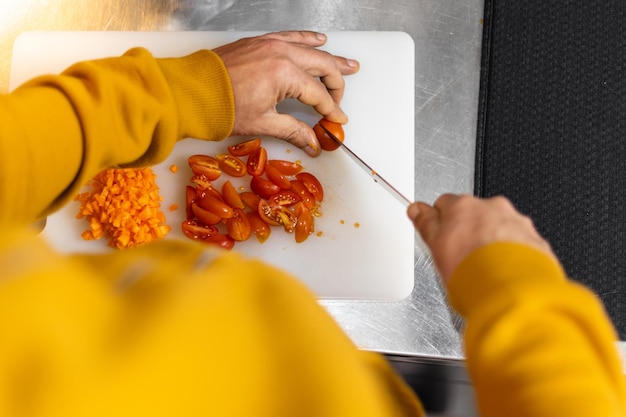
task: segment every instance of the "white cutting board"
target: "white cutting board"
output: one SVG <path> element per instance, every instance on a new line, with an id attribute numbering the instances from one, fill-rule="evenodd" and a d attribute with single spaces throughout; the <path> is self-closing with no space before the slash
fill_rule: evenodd
<path id="1" fill-rule="evenodd" d="M 315 220 L 316 231 L 322 231 L 321 237 L 313 234 L 304 243 L 296 244 L 293 237 L 276 228 L 267 242 L 260 244 L 254 239 L 236 245 L 235 249 L 290 271 L 307 285 L 321 298 L 387 300 L 398 300 L 410 295 L 414 281 L 414 232 L 405 214 L 405 209 L 341 151 L 328 152 L 315 159 L 307 157 L 302 151 L 276 139 L 264 138 L 270 158 L 300 160 L 305 169 L 317 176 L 325 187 L 325 196 L 322 208 L 323 215 Z M 402 32 L 328 32 L 328 43 L 322 48 L 332 53 L 358 59 L 361 64 L 360 73 L 346 78 L 346 87 L 342 107 L 351 119 L 345 127 L 346 143 L 380 174 L 411 199 L 414 194 L 414 45 L 410 36 Z M 19 36 L 14 44 L 10 83 L 11 90 L 36 75 L 60 72 L 75 61 L 118 55 L 135 46 L 147 47 L 157 57 L 181 56 L 203 48 L 210 48 L 258 33 L 254 32 L 28 32 Z M 214 154 L 224 152 L 227 146 L 244 138 L 231 138 L 219 143 L 210 143 L 189 139 L 179 142 L 169 159 L 154 167 L 164 200 L 163 209 L 173 230 L 167 238 L 184 238 L 179 226 L 184 216 L 184 209 L 170 212 L 166 209 L 174 202 L 184 208 L 184 189 L 190 175 L 185 160 L 193 153 Z M 73 202 L 49 218 L 43 235 L 61 252 L 110 250 L 103 241 L 84 242 L 79 234 L 88 226 L 84 220 L 75 220 L 78 204 Z M 280 111 L 292 113 L 312 125 L 321 117 L 310 109 L 292 101 L 280 106 Z M 182 169 L 174 175 L 167 169 L 174 162 Z"/>

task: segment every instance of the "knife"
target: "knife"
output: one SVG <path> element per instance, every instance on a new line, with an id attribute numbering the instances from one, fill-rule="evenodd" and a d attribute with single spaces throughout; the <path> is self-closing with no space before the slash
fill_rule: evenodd
<path id="1" fill-rule="evenodd" d="M 412 202 L 379 174 L 357 155 L 347 146 L 322 125 L 320 125 L 325 132 L 362 168 L 371 176 L 373 180 L 384 188 L 400 202 L 404 207 L 408 207 Z"/>

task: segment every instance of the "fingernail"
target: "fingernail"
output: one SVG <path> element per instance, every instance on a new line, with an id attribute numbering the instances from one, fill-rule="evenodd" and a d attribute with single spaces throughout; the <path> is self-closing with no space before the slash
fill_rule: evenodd
<path id="1" fill-rule="evenodd" d="M 352 68 L 357 68 L 359 66 L 359 62 L 355 60 L 351 59 L 347 59 L 346 61 L 348 66 Z"/>
<path id="2" fill-rule="evenodd" d="M 327 38 L 325 34 L 321 33 L 317 32 L 319 33 L 316 33 L 317 39 L 321 41 L 325 41 L 326 39 Z"/>
<path id="3" fill-rule="evenodd" d="M 415 220 L 420 213 L 419 205 L 416 203 L 412 203 L 407 209 L 407 214 L 409 218 L 413 221 L 415 221 Z"/>

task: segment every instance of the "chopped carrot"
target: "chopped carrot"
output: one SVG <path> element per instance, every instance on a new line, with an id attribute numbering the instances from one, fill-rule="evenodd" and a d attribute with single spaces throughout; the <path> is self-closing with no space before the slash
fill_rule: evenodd
<path id="1" fill-rule="evenodd" d="M 77 218 L 85 218 L 89 223 L 89 229 L 83 232 L 81 237 L 86 240 L 93 240 L 106 237 L 109 246 L 122 249 L 138 246 L 164 238 L 171 229 L 165 222 L 165 215 L 160 209 L 161 199 L 159 192 L 159 188 L 155 181 L 156 176 L 150 168 L 138 169 L 110 169 L 102 171 L 90 181 L 91 191 L 78 194 L 75 199 L 81 203 Z"/>
<path id="2" fill-rule="evenodd" d="M 169 210 L 171 212 L 176 211 L 179 207 L 177 203 L 174 203 L 170 205 Z"/>
<path id="3" fill-rule="evenodd" d="M 174 164 L 172 164 L 173 165 L 170 165 L 169 169 L 172 173 L 176 173 L 180 170 L 179 169 L 178 165 Z"/>

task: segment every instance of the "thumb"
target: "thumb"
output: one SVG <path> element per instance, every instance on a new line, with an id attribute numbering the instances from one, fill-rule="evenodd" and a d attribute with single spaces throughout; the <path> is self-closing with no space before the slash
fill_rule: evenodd
<path id="1" fill-rule="evenodd" d="M 412 221 L 415 228 L 420 234 L 425 243 L 431 248 L 439 229 L 439 212 L 431 206 L 422 202 L 415 202 L 408 207 L 407 214 Z"/>
<path id="2" fill-rule="evenodd" d="M 265 120 L 266 125 L 264 130 L 269 135 L 286 141 L 304 150 L 310 156 L 315 157 L 319 155 L 321 148 L 313 130 L 308 124 L 290 115 L 278 113 L 274 113 Z"/>

